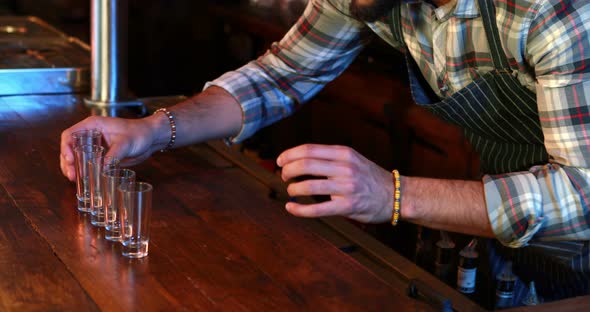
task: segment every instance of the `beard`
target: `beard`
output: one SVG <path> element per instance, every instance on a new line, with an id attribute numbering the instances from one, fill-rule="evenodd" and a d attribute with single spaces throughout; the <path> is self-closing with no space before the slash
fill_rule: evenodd
<path id="1" fill-rule="evenodd" d="M 371 23 L 374 22 L 390 13 L 393 8 L 394 4 L 402 0 L 351 0 L 349 7 L 350 12 L 352 16 L 360 20 Z M 361 4 L 359 1 L 366 2 Z"/>

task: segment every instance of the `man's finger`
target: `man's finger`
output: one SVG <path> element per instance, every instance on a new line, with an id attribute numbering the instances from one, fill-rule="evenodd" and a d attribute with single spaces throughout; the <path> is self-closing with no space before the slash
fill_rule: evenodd
<path id="1" fill-rule="evenodd" d="M 75 180 L 74 159 L 73 151 L 71 147 L 64 147 L 64 148 L 60 153 L 60 166 L 63 174 L 71 181 Z"/>
<path id="2" fill-rule="evenodd" d="M 127 147 L 122 144 L 112 144 L 109 148 L 105 156 L 108 156 L 116 158 L 120 160 L 121 160 L 123 154 L 124 156 L 126 151 L 125 150 L 126 148 Z"/>
<path id="3" fill-rule="evenodd" d="M 60 152 L 60 167 L 63 174 L 63 175 L 71 181 L 75 180 L 75 175 L 74 171 L 75 171 L 73 164 L 73 161 L 71 164 L 67 162 L 64 158 L 64 157 Z"/>
<path id="4" fill-rule="evenodd" d="M 282 168 L 282 177 L 284 181 L 286 181 L 296 177 L 306 175 L 330 177 L 349 177 L 353 175 L 353 171 L 351 166 L 345 163 L 314 159 L 301 159 L 289 163 Z"/>
<path id="5" fill-rule="evenodd" d="M 139 163 L 142 161 L 139 159 L 142 156 L 136 157 L 126 157 L 129 151 L 128 150 L 129 146 L 125 144 L 112 144 L 106 154 L 106 156 L 114 157 L 120 161 L 120 166 L 131 166 Z"/>
<path id="6" fill-rule="evenodd" d="M 277 164 L 282 167 L 289 163 L 297 160 L 310 158 L 328 160 L 348 162 L 353 160 L 356 156 L 356 152 L 352 149 L 348 147 L 335 145 L 304 144 L 285 151 L 277 158 Z"/>
<path id="7" fill-rule="evenodd" d="M 77 131 L 88 129 L 97 129 L 97 122 L 89 117 L 81 122 L 76 124 L 65 130 L 61 133 L 60 142 L 60 164 L 62 171 L 66 177 L 71 180 L 75 179 L 74 164 L 74 160 L 73 141 L 72 134 Z"/>
<path id="8" fill-rule="evenodd" d="M 120 164 L 125 167 L 132 166 L 139 164 L 146 160 L 150 155 L 149 153 L 145 153 L 137 157 L 125 158 L 123 160 L 122 159 Z"/>
<path id="9" fill-rule="evenodd" d="M 345 205 L 345 201 L 337 199 L 315 204 L 311 204 L 307 205 L 291 202 L 286 204 L 286 210 L 294 216 L 311 218 L 329 216 L 347 216 L 350 212 L 350 208 Z"/>
<path id="10" fill-rule="evenodd" d="M 71 159 L 71 161 L 72 165 L 73 163 L 73 158 L 74 160 L 72 146 L 73 140 L 71 136 L 73 132 L 70 127 L 69 129 L 64 130 L 61 135 L 60 146 L 60 154 L 61 158 L 63 158 L 65 164 L 69 163 Z"/>
<path id="11" fill-rule="evenodd" d="M 342 195 L 349 194 L 353 191 L 352 187 L 352 183 L 338 181 L 334 180 L 326 179 L 319 180 L 308 180 L 296 183 L 292 183 L 288 186 L 287 190 L 290 196 L 294 197 L 299 196 L 324 195 Z"/>

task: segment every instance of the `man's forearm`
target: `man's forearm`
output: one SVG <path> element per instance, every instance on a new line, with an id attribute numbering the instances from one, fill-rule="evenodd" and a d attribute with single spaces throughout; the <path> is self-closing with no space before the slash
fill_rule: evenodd
<path id="1" fill-rule="evenodd" d="M 487 212 L 482 182 L 476 181 L 448 180 L 412 177 L 402 177 L 402 187 L 401 218 L 409 222 L 426 226 L 432 228 L 486 237 L 494 237 Z"/>
<path id="2" fill-rule="evenodd" d="M 242 123 L 242 111 L 238 102 L 228 92 L 221 88 L 217 87 L 210 87 L 201 93 L 178 104 L 168 108 L 174 115 L 176 121 L 177 129 L 176 141 L 174 146 L 178 147 L 205 141 L 215 139 L 236 135 L 239 131 Z M 162 147 L 166 146 L 170 139 L 170 124 L 163 114 L 156 114 L 146 118 L 154 130 L 154 145 Z"/>

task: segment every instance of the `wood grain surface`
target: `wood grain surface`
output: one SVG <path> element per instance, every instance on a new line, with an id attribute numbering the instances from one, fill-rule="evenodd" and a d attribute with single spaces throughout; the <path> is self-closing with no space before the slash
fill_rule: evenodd
<path id="1" fill-rule="evenodd" d="M 230 310 L 289 310 L 360 311 L 383 310 L 416 311 L 431 310 L 428 306 L 407 297 L 404 289 L 394 288 L 324 239 L 308 229 L 304 221 L 286 214 L 282 202 L 269 199 L 267 189 L 245 172 L 219 157 L 205 146 L 158 154 L 135 169 L 139 179 L 154 184 L 154 196 L 150 256 L 139 260 L 129 260 L 120 255 L 120 246 L 104 240 L 104 231 L 91 226 L 87 215 L 76 212 L 75 185 L 62 176 L 59 169 L 59 137 L 62 130 L 87 116 L 88 112 L 76 96 L 0 97 L 0 211 L 2 228 L 0 232 L 0 310 L 80 310 L 130 311 L 135 310 Z"/>
<path id="2" fill-rule="evenodd" d="M 21 311 L 42 310 L 75 310 L 80 309 L 97 310 L 96 305 L 87 295 L 81 286 L 58 258 L 54 256 L 51 247 L 35 230 L 26 220 L 4 189 L 0 187 L 0 306 L 0 310 L 17 310 Z M 48 289 L 64 295 L 54 296 L 48 293 Z"/>

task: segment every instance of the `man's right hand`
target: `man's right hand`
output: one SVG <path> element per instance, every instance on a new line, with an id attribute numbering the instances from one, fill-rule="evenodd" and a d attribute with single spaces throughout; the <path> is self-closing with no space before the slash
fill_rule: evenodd
<path id="1" fill-rule="evenodd" d="M 103 140 L 107 147 L 107 155 L 115 157 L 121 160 L 121 164 L 127 166 L 136 164 L 141 162 L 148 158 L 152 153 L 164 147 L 156 144 L 157 123 L 162 122 L 166 122 L 164 114 L 155 114 L 157 115 L 142 119 L 126 119 L 110 117 L 103 117 L 95 116 L 89 117 L 82 121 L 63 131 L 61 136 L 60 153 L 60 165 L 62 172 L 69 180 L 74 181 L 75 177 L 74 159 L 72 133 L 82 130 L 91 129 L 97 129 L 103 133 Z"/>
<path id="2" fill-rule="evenodd" d="M 75 179 L 74 161 L 71 134 L 76 131 L 88 129 L 99 129 L 103 134 L 103 139 L 108 148 L 107 155 L 116 157 L 121 160 L 122 165 L 133 165 L 141 162 L 149 157 L 153 153 L 166 147 L 170 140 L 171 130 L 170 122 L 165 114 L 157 113 L 141 119 L 125 119 L 109 117 L 90 117 L 65 130 L 62 134 L 61 141 L 60 165 L 63 174 L 72 181 Z M 177 136 L 173 147 L 179 147 L 191 144 L 237 135 L 241 129 L 243 113 L 240 104 L 232 95 L 220 87 L 212 86 L 191 98 L 168 108 L 175 116 Z"/>

